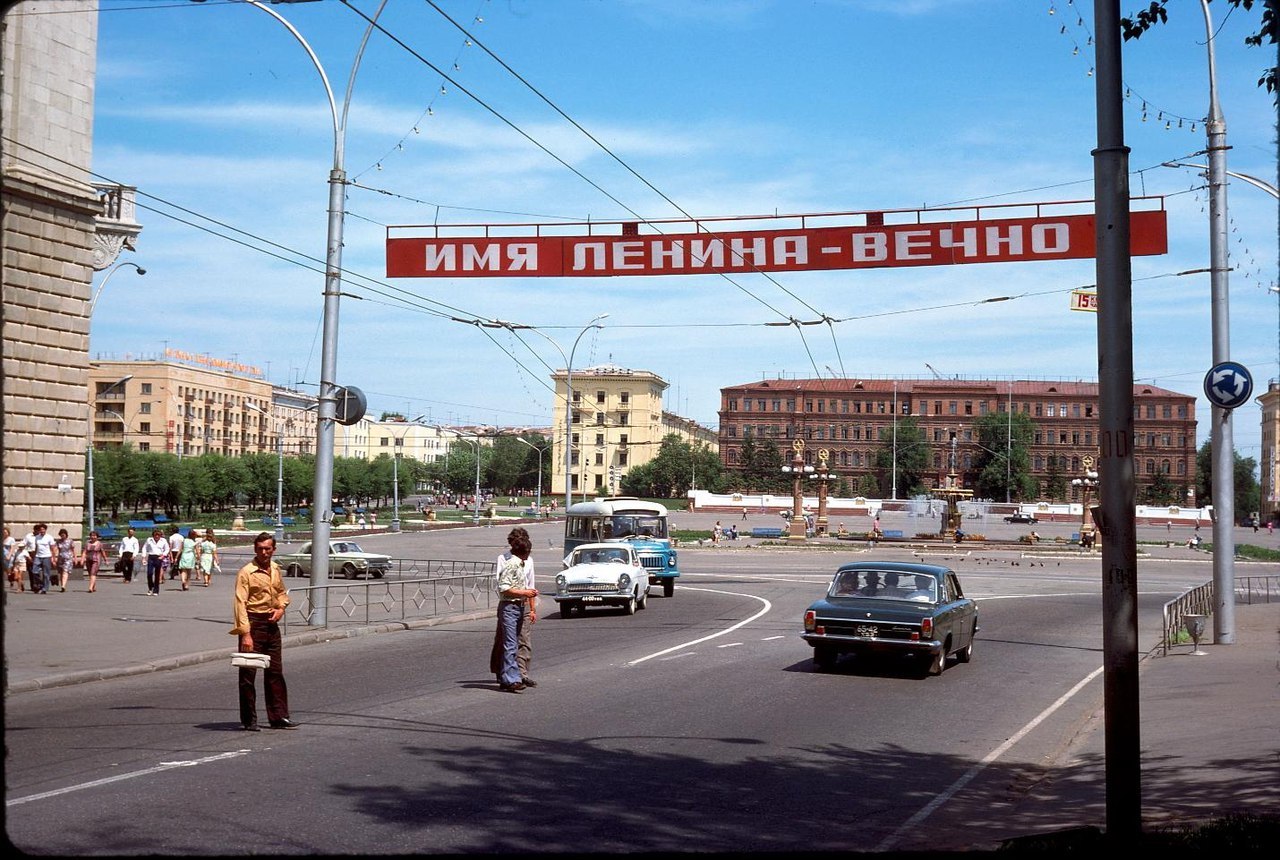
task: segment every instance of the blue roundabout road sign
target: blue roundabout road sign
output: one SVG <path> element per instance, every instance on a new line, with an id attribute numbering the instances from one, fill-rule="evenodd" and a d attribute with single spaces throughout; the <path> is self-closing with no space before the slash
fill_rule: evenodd
<path id="1" fill-rule="evenodd" d="M 1212 367 L 1205 377 L 1203 387 L 1205 395 L 1213 405 L 1226 409 L 1234 409 L 1247 402 L 1253 390 L 1253 381 L 1250 373 L 1242 364 L 1228 361 L 1219 363 Z"/>

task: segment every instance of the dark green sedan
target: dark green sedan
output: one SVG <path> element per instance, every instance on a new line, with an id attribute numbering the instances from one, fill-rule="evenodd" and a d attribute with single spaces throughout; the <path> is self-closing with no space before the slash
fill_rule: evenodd
<path id="1" fill-rule="evenodd" d="M 941 566 L 913 563 L 862 561 L 839 567 L 824 597 L 805 610 L 803 638 L 813 647 L 813 661 L 820 670 L 832 668 L 842 654 L 865 655 L 899 655 L 916 659 L 932 674 L 941 674 L 950 656 L 960 663 L 968 663 L 972 657 L 974 636 L 979 631 L 976 602 L 964 596 L 956 572 Z"/>

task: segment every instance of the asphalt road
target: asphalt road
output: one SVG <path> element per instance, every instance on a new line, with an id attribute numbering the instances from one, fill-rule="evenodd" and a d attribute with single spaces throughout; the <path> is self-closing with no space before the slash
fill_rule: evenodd
<path id="1" fill-rule="evenodd" d="M 973 662 L 925 679 L 906 666 L 845 661 L 832 673 L 815 672 L 798 620 L 840 561 L 870 556 L 850 545 L 838 551 L 737 552 L 728 548 L 684 551 L 680 586 L 672 599 L 652 595 L 648 608 L 631 617 L 604 608 L 565 620 L 545 608 L 534 634 L 534 689 L 518 695 L 499 692 L 486 667 L 494 622 L 483 619 L 288 649 L 286 663 L 296 732 L 239 732 L 233 674 L 221 663 L 26 694 L 6 700 L 6 832 L 20 851 L 56 854 L 395 854 L 414 853 L 870 850 L 994 847 L 1002 838 L 1073 822 L 1071 810 L 1030 809 L 1019 802 L 1065 754 L 1100 702 L 1101 639 L 1097 558 L 1015 562 L 992 554 L 951 557 L 968 594 L 980 600 L 981 626 Z M 428 557 L 489 558 L 502 547 L 505 528 L 367 538 L 370 548 Z M 1146 565 L 1141 572 L 1140 642 L 1154 642 L 1160 603 L 1211 576 L 1208 564 Z M 559 565 L 559 525 L 533 526 L 539 574 L 545 580 Z"/>

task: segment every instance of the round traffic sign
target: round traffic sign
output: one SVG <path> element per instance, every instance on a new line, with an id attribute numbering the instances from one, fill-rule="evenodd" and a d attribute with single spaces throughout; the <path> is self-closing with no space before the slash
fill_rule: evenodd
<path id="1" fill-rule="evenodd" d="M 1253 384 L 1250 372 L 1242 364 L 1228 361 L 1215 364 L 1205 376 L 1203 387 L 1205 395 L 1213 405 L 1226 409 L 1234 409 L 1247 402 L 1253 390 Z"/>

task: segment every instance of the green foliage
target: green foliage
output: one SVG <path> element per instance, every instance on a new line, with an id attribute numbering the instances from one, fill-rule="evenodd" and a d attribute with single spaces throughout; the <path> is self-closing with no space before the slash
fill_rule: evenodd
<path id="1" fill-rule="evenodd" d="M 905 416 L 896 422 L 896 435 L 893 427 L 880 429 L 880 445 L 873 454 L 873 465 L 879 477 L 874 490 L 865 493 L 866 483 L 859 481 L 860 495 L 878 495 L 883 498 L 906 498 L 924 491 L 924 475 L 930 470 L 930 450 L 916 416 Z M 896 477 L 896 495 L 893 486 Z"/>
<path id="2" fill-rule="evenodd" d="M 657 456 L 648 463 L 629 469 L 622 479 L 620 486 L 621 492 L 626 495 L 683 498 L 692 486 L 715 492 L 722 492 L 727 482 L 718 455 L 705 444 L 691 444 L 675 434 L 669 434 L 662 440 Z"/>
<path id="3" fill-rule="evenodd" d="M 1242 457 L 1238 452 L 1234 452 L 1233 487 L 1234 510 L 1237 518 L 1260 510 L 1261 496 L 1260 487 L 1256 478 L 1257 462 L 1252 458 Z M 1206 440 L 1198 450 L 1196 459 L 1197 481 L 1197 498 L 1200 505 L 1213 504 L 1212 482 L 1213 462 L 1212 440 Z"/>
<path id="4" fill-rule="evenodd" d="M 1157 505 L 1167 505 L 1179 503 L 1181 494 L 1177 487 L 1173 485 L 1168 475 L 1163 472 L 1158 472 L 1150 483 L 1145 489 L 1143 495 L 1146 504 Z"/>
<path id="5" fill-rule="evenodd" d="M 1031 473 L 1030 445 L 1034 436 L 1035 424 L 1028 414 L 1021 412 L 996 413 L 981 416 L 972 423 L 979 448 L 972 467 L 977 472 L 976 489 L 979 496 L 996 499 L 1008 497 L 1012 501 L 1027 501 L 1036 499 L 1038 485 Z"/>

